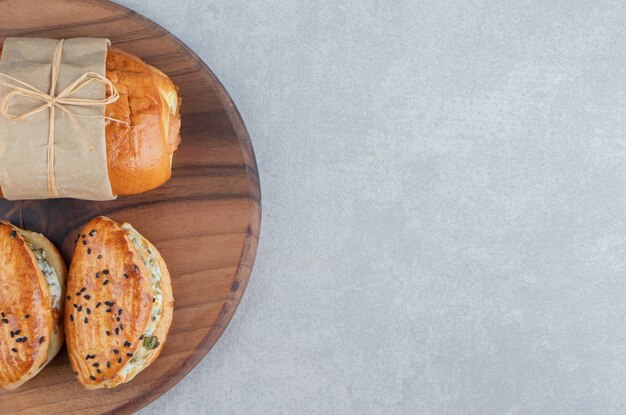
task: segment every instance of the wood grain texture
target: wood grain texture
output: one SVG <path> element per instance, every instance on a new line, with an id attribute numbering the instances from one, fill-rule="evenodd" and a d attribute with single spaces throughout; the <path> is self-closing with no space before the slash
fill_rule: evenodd
<path id="1" fill-rule="evenodd" d="M 146 194 L 121 198 L 111 202 L 91 202 L 72 200 L 29 201 L 19 202 L 0 201 L 1 216 L 21 227 L 43 233 L 55 243 L 69 264 L 73 248 L 73 239 L 81 226 L 96 215 L 106 215 L 117 221 L 128 221 L 155 244 L 166 260 L 171 273 L 176 304 L 171 331 L 161 357 L 131 382 L 112 390 L 85 391 L 75 380 L 64 349 L 37 377 L 15 391 L 0 391 L 0 414 L 18 413 L 29 414 L 56 413 L 88 414 L 109 413 L 131 413 L 164 393 L 188 373 L 205 355 L 217 341 L 234 313 L 248 282 L 258 242 L 261 211 L 259 183 L 256 162 L 248 134 L 237 110 L 225 89 L 205 64 L 183 44 L 161 27 L 124 7 L 102 0 L 0 0 L 0 43 L 8 36 L 67 38 L 82 36 L 108 37 L 115 46 L 135 54 L 168 74 L 180 88 L 182 100 L 182 144 L 174 159 L 173 177 L 167 184 Z"/>

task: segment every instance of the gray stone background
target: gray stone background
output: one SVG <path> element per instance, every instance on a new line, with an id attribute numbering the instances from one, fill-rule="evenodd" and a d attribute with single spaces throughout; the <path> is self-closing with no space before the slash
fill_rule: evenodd
<path id="1" fill-rule="evenodd" d="M 239 310 L 221 340 L 189 376 L 139 414 L 626 414 L 626 125 L 625 116 L 626 8 L 622 1 L 542 1 L 292 0 L 212 1 L 122 0 L 124 4 L 160 23 L 196 51 L 225 84 L 238 106 L 252 136 L 261 173 L 264 211 L 261 242 L 252 279 Z"/>

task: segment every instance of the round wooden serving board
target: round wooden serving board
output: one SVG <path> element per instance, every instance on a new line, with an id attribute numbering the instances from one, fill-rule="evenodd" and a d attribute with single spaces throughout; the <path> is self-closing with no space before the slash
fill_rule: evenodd
<path id="1" fill-rule="evenodd" d="M 106 215 L 117 221 L 129 221 L 157 247 L 169 265 L 176 304 L 171 329 L 162 354 L 152 365 L 129 383 L 112 390 L 86 391 L 75 379 L 64 349 L 39 375 L 14 391 L 0 391 L 0 414 L 69 414 L 131 413 L 158 397 L 179 381 L 200 361 L 216 342 L 234 313 L 249 279 L 258 240 L 260 220 L 260 193 L 256 162 L 248 134 L 237 110 L 224 88 L 204 63 L 175 37 L 151 21 L 119 5 L 102 0 L 0 0 L 0 43 L 10 36 L 61 38 L 84 37 L 107 37 L 117 47 L 137 55 L 169 75 L 179 87 L 182 100 L 182 143 L 174 158 L 173 177 L 164 186 L 142 195 L 121 198 L 111 202 L 92 202 L 64 199 L 44 201 L 0 202 L 0 216 L 23 228 L 43 233 L 58 246 L 69 265 L 75 235 L 88 220 L 97 215 Z"/>

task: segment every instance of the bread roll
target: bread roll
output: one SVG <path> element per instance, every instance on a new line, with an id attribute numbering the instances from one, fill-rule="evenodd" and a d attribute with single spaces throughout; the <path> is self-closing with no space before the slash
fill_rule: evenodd
<path id="1" fill-rule="evenodd" d="M 180 100 L 177 93 L 177 88 L 165 74 L 133 55 L 112 47 L 107 52 L 106 67 L 106 76 L 116 86 L 121 98 L 105 107 L 105 116 L 126 122 L 128 125 L 106 120 L 106 138 L 108 173 L 114 195 L 131 195 L 148 191 L 165 183 L 171 176 L 172 157 L 180 142 Z"/>
<path id="2" fill-rule="evenodd" d="M 42 370 L 59 351 L 63 343 L 62 310 L 64 300 L 67 269 L 60 254 L 50 241 L 40 234 L 20 229 L 7 222 L 0 222 L 0 388 L 13 389 L 21 385 Z"/>
<path id="3" fill-rule="evenodd" d="M 161 352 L 171 323 L 174 303 L 169 273 L 166 264 L 156 248 L 127 223 L 121 225 L 105 217 L 97 217 L 88 223 L 83 229 L 76 246 L 68 277 L 65 318 L 66 340 L 70 361 L 79 382 L 88 389 L 111 388 L 131 380 L 155 360 Z"/>

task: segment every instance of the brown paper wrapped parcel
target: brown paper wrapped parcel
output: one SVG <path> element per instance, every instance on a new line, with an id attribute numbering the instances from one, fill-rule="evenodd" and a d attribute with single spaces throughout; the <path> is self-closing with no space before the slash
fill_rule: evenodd
<path id="1" fill-rule="evenodd" d="M 10 200 L 60 198 L 72 198 L 90 200 L 114 200 L 108 174 L 105 135 L 105 106 L 120 97 L 112 84 L 106 78 L 106 56 L 109 43 L 108 39 L 82 38 L 60 40 L 29 38 L 7 38 L 4 43 L 0 64 L 0 185 L 4 197 Z M 111 96 L 106 97 L 107 87 Z"/>

